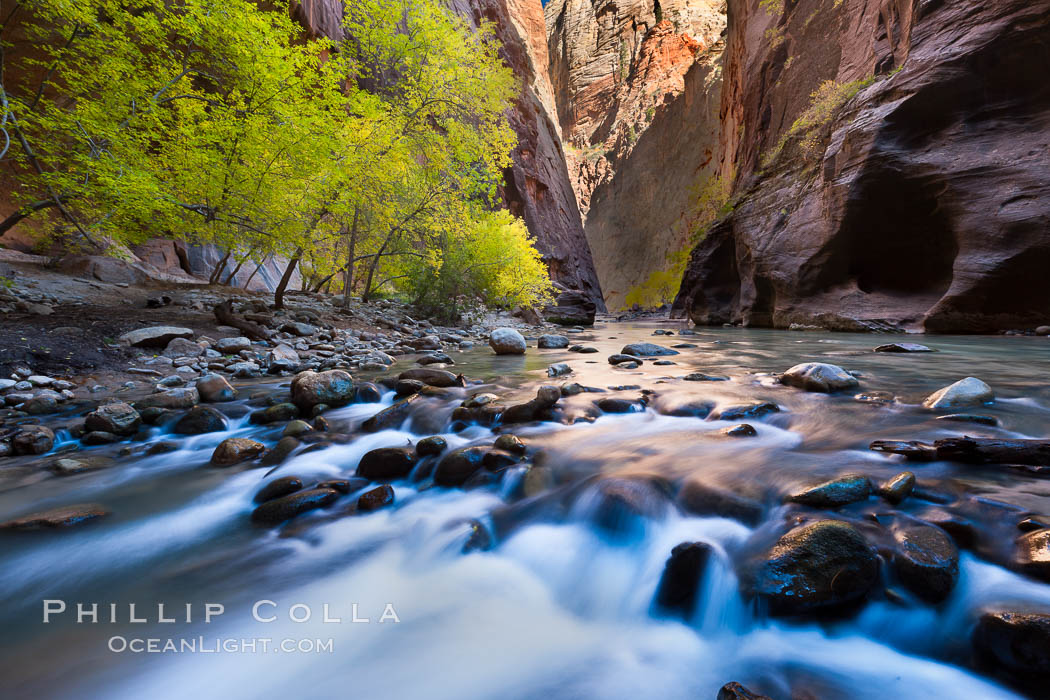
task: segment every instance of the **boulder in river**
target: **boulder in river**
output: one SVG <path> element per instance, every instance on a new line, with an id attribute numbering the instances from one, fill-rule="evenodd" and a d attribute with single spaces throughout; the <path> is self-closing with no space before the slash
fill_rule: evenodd
<path id="1" fill-rule="evenodd" d="M 261 425 L 290 421 L 299 417 L 300 413 L 299 409 L 296 404 L 288 402 L 284 402 L 253 412 L 250 417 L 250 421 L 254 424 Z"/>
<path id="2" fill-rule="evenodd" d="M 906 524 L 894 529 L 895 550 L 893 561 L 895 571 L 904 585 L 922 599 L 932 603 L 942 602 L 949 596 L 959 577 L 959 552 L 951 539 L 941 528 L 922 524 Z"/>
<path id="3" fill-rule="evenodd" d="M 524 354 L 526 350 L 526 342 L 523 336 L 516 330 L 509 328 L 497 328 L 490 333 L 489 340 L 489 345 L 497 355 L 517 355 Z"/>
<path id="4" fill-rule="evenodd" d="M 894 505 L 898 504 L 910 495 L 916 484 L 916 478 L 914 473 L 906 471 L 901 473 L 879 486 L 877 490 L 878 495 Z"/>
<path id="5" fill-rule="evenodd" d="M 136 409 L 124 402 L 115 402 L 102 405 L 85 417 L 84 427 L 86 432 L 102 431 L 120 435 L 132 435 L 138 430 L 142 422 L 142 418 Z"/>
<path id="6" fill-rule="evenodd" d="M 176 423 L 174 427 L 174 433 L 184 435 L 193 435 L 224 431 L 228 426 L 228 421 L 222 413 L 210 406 L 198 405 L 186 412 Z"/>
<path id="7" fill-rule="evenodd" d="M 258 491 L 253 499 L 256 504 L 261 503 L 288 495 L 303 489 L 303 482 L 299 477 L 291 476 L 286 476 L 271 481 Z"/>
<path id="8" fill-rule="evenodd" d="M 353 401 L 355 394 L 355 387 L 351 375 L 343 370 L 329 370 L 321 372 L 308 371 L 297 374 L 291 382 L 291 393 L 292 401 L 300 410 L 308 411 L 317 405 L 322 404 L 329 406 L 341 406 Z"/>
<path id="9" fill-rule="evenodd" d="M 860 386 L 858 380 L 839 366 L 825 363 L 804 363 L 795 366 L 786 371 L 781 377 L 780 381 L 785 385 L 813 392 L 832 393 Z"/>
<path id="10" fill-rule="evenodd" d="M 167 346 L 170 341 L 176 338 L 190 339 L 195 335 L 190 328 L 167 326 L 155 326 L 135 330 L 121 335 L 118 340 L 123 343 L 135 347 L 150 347 L 163 348 Z"/>
<path id="11" fill-rule="evenodd" d="M 881 353 L 929 353 L 934 351 L 932 349 L 924 345 L 913 343 L 891 343 L 880 345 L 874 348 L 874 352 Z"/>
<path id="12" fill-rule="evenodd" d="M 11 446 L 15 454 L 22 455 L 38 455 L 47 453 L 53 448 L 55 436 L 52 430 L 44 426 L 36 425 L 22 425 L 11 441 Z"/>
<path id="13" fill-rule="evenodd" d="M 1046 581 L 1050 581 L 1050 529 L 1041 529 L 1029 532 L 1018 538 L 1016 545 L 1016 560 L 1018 569 L 1028 575 Z"/>
<path id="14" fill-rule="evenodd" d="M 651 343 L 634 343 L 623 346 L 620 354 L 638 357 L 668 356 L 679 355 L 678 351 Z"/>
<path id="15" fill-rule="evenodd" d="M 374 511 L 393 504 L 395 499 L 395 493 L 393 488 L 388 484 L 384 484 L 362 494 L 358 499 L 357 504 L 358 511 L 369 512 Z"/>
<path id="16" fill-rule="evenodd" d="M 483 467 L 483 461 L 487 448 L 479 446 L 472 446 L 456 449 L 444 455 L 434 471 L 434 482 L 441 486 L 460 486 Z"/>
<path id="17" fill-rule="evenodd" d="M 442 388 L 457 387 L 461 387 L 465 386 L 465 380 L 462 375 L 458 375 L 446 370 L 434 368 L 414 368 L 402 372 L 398 377 L 398 381 L 418 381 L 428 386 Z"/>
<path id="18" fill-rule="evenodd" d="M 633 534 L 644 526 L 645 521 L 660 518 L 667 512 L 668 502 L 668 495 L 657 481 L 647 478 L 614 477 L 603 479 L 587 492 L 581 502 L 590 520 L 599 528 L 609 534 L 618 536 Z"/>
<path id="19" fill-rule="evenodd" d="M 483 420 L 485 414 L 493 415 L 501 418 L 504 423 L 509 424 L 523 423 L 535 420 L 542 420 L 545 416 L 546 412 L 553 408 L 561 398 L 561 391 L 559 387 L 544 385 L 539 387 L 535 398 L 525 403 L 515 405 L 501 411 L 499 407 L 491 404 L 483 406 L 478 410 L 483 414 L 474 418 L 483 418 L 475 421 L 484 424 Z"/>
<path id="20" fill-rule="evenodd" d="M 237 392 L 223 376 L 211 372 L 200 377 L 196 382 L 196 389 L 197 389 L 202 401 L 212 403 L 234 401 L 237 397 Z"/>
<path id="21" fill-rule="evenodd" d="M 595 405 L 604 413 L 619 414 L 638 412 L 644 412 L 646 404 L 642 399 L 629 399 L 617 397 L 606 397 L 595 401 Z"/>
<path id="22" fill-rule="evenodd" d="M 431 436 L 417 441 L 415 448 L 416 454 L 421 457 L 430 456 L 435 456 L 440 454 L 446 450 L 448 446 L 447 442 L 442 436 Z"/>
<path id="23" fill-rule="evenodd" d="M 671 613 L 688 620 L 695 610 L 702 577 L 713 553 L 711 546 L 703 542 L 685 542 L 674 547 L 666 563 L 658 585 L 654 601 L 654 608 L 661 613 Z"/>
<path id="24" fill-rule="evenodd" d="M 754 526 L 761 520 L 764 513 L 763 505 L 757 501 L 724 488 L 712 485 L 695 476 L 683 484 L 677 498 L 679 506 L 688 513 L 703 516 L 714 516 L 732 519 Z"/>
<path id="25" fill-rule="evenodd" d="M 135 408 L 139 410 L 147 408 L 184 409 L 190 408 L 200 402 L 200 395 L 195 387 L 185 387 L 168 390 L 149 395 L 135 402 Z"/>
<path id="26" fill-rule="evenodd" d="M 742 579 L 743 591 L 748 597 L 756 597 L 767 603 L 772 615 L 795 615 L 815 613 L 834 613 L 862 600 L 879 578 L 879 559 L 860 531 L 848 523 L 836 520 L 822 520 L 791 530 L 782 537 L 759 564 L 746 573 Z"/>
<path id="27" fill-rule="evenodd" d="M 564 349 L 569 347 L 569 340 L 567 336 L 555 334 L 546 334 L 539 337 L 537 347 L 541 349 Z"/>
<path id="28" fill-rule="evenodd" d="M 0 530 L 19 531 L 66 528 L 83 524 L 110 515 L 110 511 L 98 504 L 78 504 L 55 508 L 37 512 L 0 523 Z"/>
<path id="29" fill-rule="evenodd" d="M 362 429 L 369 433 L 398 427 L 408 419 L 414 407 L 420 405 L 422 399 L 419 394 L 413 394 L 380 411 L 363 422 Z"/>
<path id="30" fill-rule="evenodd" d="M 571 367 L 565 363 L 557 363 L 550 365 L 547 369 L 547 373 L 549 377 L 555 377 L 564 376 L 572 373 Z"/>
<path id="31" fill-rule="evenodd" d="M 724 685 L 719 691 L 716 700 L 773 700 L 767 696 L 754 692 L 737 682 L 731 682 Z"/>
<path id="32" fill-rule="evenodd" d="M 973 634 L 973 643 L 977 652 L 989 660 L 996 666 L 1008 670 L 1014 677 L 1025 680 L 1050 679 L 1050 614 L 1029 612 L 1009 612 L 995 611 L 985 613 L 980 617 Z"/>
<path id="33" fill-rule="evenodd" d="M 414 448 L 410 447 L 387 447 L 370 450 L 363 455 L 357 467 L 356 475 L 374 481 L 385 481 L 405 478 L 409 475 L 416 463 L 417 459 Z"/>
<path id="34" fill-rule="evenodd" d="M 759 402 L 750 405 L 734 406 L 726 407 L 711 415 L 711 419 L 716 420 L 730 421 L 755 420 L 780 411 L 779 405 L 771 402 Z"/>
<path id="35" fill-rule="evenodd" d="M 981 380 L 973 377 L 968 377 L 936 392 L 925 399 L 922 406 L 931 410 L 949 410 L 964 407 L 972 407 L 991 403 L 995 397 L 991 388 Z"/>
<path id="36" fill-rule="evenodd" d="M 219 444 L 214 451 L 211 459 L 212 463 L 218 466 L 230 466 L 256 458 L 265 451 L 265 446 L 258 442 L 244 438 L 228 438 Z"/>
<path id="37" fill-rule="evenodd" d="M 866 476 L 859 474 L 847 474 L 806 489 L 792 495 L 788 500 L 804 505 L 820 508 L 834 508 L 868 499 L 871 492 L 871 484 Z"/>
<path id="38" fill-rule="evenodd" d="M 499 435 L 496 439 L 493 446 L 496 449 L 520 455 L 525 453 L 527 448 L 524 442 L 515 435 L 507 433 Z"/>
<path id="39" fill-rule="evenodd" d="M 303 491 L 298 491 L 289 495 L 264 502 L 252 512 L 251 519 L 256 522 L 266 524 L 276 524 L 286 521 L 311 510 L 321 508 L 331 504 L 340 496 L 335 489 L 317 488 Z"/>

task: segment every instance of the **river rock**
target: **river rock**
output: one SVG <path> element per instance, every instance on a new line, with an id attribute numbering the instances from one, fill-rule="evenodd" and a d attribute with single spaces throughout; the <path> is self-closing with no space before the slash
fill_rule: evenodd
<path id="1" fill-rule="evenodd" d="M 55 412 L 58 408 L 59 402 L 53 391 L 48 393 L 35 396 L 31 398 L 22 405 L 21 410 L 30 415 L 42 415 Z"/>
<path id="2" fill-rule="evenodd" d="M 522 404 L 518 404 L 510 407 L 500 413 L 499 407 L 490 404 L 477 409 L 482 412 L 488 412 L 494 417 L 501 417 L 503 423 L 514 424 L 544 419 L 546 412 L 553 408 L 561 397 L 561 388 L 545 384 L 538 389 L 536 398 Z M 481 416 L 475 416 L 477 423 L 486 424 Z"/>
<path id="3" fill-rule="evenodd" d="M 300 413 L 299 409 L 294 403 L 286 402 L 281 403 L 253 412 L 250 417 L 250 421 L 254 424 L 263 425 L 293 420 L 299 417 Z"/>
<path id="4" fill-rule="evenodd" d="M 50 509 L 23 516 L 0 523 L 0 530 L 19 531 L 27 531 L 44 529 L 67 528 L 90 522 L 109 515 L 110 511 L 98 504 L 77 504 Z"/>
<path id="5" fill-rule="evenodd" d="M 393 504 L 395 499 L 394 489 L 388 484 L 384 484 L 362 494 L 358 499 L 357 504 L 358 511 L 367 512 L 374 511 Z"/>
<path id="6" fill-rule="evenodd" d="M 933 352 L 932 349 L 924 345 L 913 343 L 891 343 L 880 345 L 874 348 L 874 352 L 883 353 L 926 353 Z"/>
<path id="7" fill-rule="evenodd" d="M 410 341 L 409 345 L 417 351 L 441 350 L 441 344 L 439 336 L 435 335 L 429 335 Z"/>
<path id="8" fill-rule="evenodd" d="M 614 365 L 633 364 L 637 366 L 640 362 L 638 358 L 632 355 L 622 354 L 613 354 L 608 357 L 609 364 Z"/>
<path id="9" fill-rule="evenodd" d="M 91 431 L 84 434 L 79 438 L 82 444 L 88 446 L 94 446 L 110 444 L 120 441 L 122 437 L 106 431 Z"/>
<path id="10" fill-rule="evenodd" d="M 730 682 L 723 686 L 719 691 L 716 700 L 773 700 L 767 696 L 754 692 L 737 682 Z"/>
<path id="11" fill-rule="evenodd" d="M 1050 529 L 1042 529 L 1029 532 L 1018 538 L 1016 546 L 1016 559 L 1019 570 L 1028 575 L 1046 581 L 1050 581 Z"/>
<path id="12" fill-rule="evenodd" d="M 341 370 L 329 370 L 321 372 L 307 371 L 297 374 L 291 382 L 291 393 L 292 401 L 301 411 L 310 411 L 315 405 L 340 406 L 348 403 L 354 400 L 355 388 L 352 377 L 348 372 Z"/>
<path id="13" fill-rule="evenodd" d="M 660 612 L 674 614 L 688 620 L 695 611 L 699 589 L 704 572 L 713 553 L 711 546 L 702 542 L 685 542 L 674 547 L 666 563 L 658 585 L 654 600 L 654 607 Z"/>
<path id="14" fill-rule="evenodd" d="M 572 373 L 571 367 L 565 363 L 558 363 L 548 366 L 547 371 L 548 377 L 555 377 L 564 376 Z"/>
<path id="15" fill-rule="evenodd" d="M 485 453 L 482 461 L 484 468 L 491 472 L 501 472 L 521 461 L 521 456 L 501 449 L 494 448 Z"/>
<path id="16" fill-rule="evenodd" d="M 569 347 L 569 340 L 567 336 L 555 334 L 546 334 L 539 337 L 537 347 L 541 349 L 564 349 Z"/>
<path id="17" fill-rule="evenodd" d="M 785 385 L 813 392 L 832 393 L 857 387 L 859 383 L 857 379 L 838 366 L 825 363 L 803 363 L 795 366 L 786 371 L 781 377 L 780 381 Z"/>
<path id="18" fill-rule="evenodd" d="M 227 402 L 235 400 L 237 396 L 237 392 L 223 376 L 213 373 L 209 373 L 200 377 L 196 382 L 196 388 L 202 400 L 209 403 L 220 402 Z"/>
<path id="19" fill-rule="evenodd" d="M 416 453 L 419 457 L 434 456 L 438 455 L 445 451 L 448 447 L 447 442 L 443 437 L 437 436 L 432 436 L 419 440 L 416 444 L 415 449 Z"/>
<path id="20" fill-rule="evenodd" d="M 414 448 L 410 447 L 385 447 L 371 450 L 363 455 L 357 467 L 356 475 L 374 481 L 381 481 L 401 479 L 405 478 L 409 475 L 417 460 Z"/>
<path id="21" fill-rule="evenodd" d="M 307 433 L 313 432 L 316 429 L 310 424 L 303 420 L 291 420 L 285 427 L 282 432 L 282 437 L 298 437 Z"/>
<path id="22" fill-rule="evenodd" d="M 368 382 L 360 382 L 355 385 L 355 400 L 359 403 L 377 403 L 381 401 L 383 392 L 376 383 Z"/>
<path id="23" fill-rule="evenodd" d="M 162 354 L 166 358 L 179 358 L 183 357 L 196 358 L 204 353 L 204 347 L 199 343 L 180 337 L 171 340 L 166 346 Z"/>
<path id="24" fill-rule="evenodd" d="M 223 431 L 228 428 L 228 421 L 222 413 L 210 406 L 198 405 L 186 412 L 176 423 L 173 430 L 176 434 L 187 435 L 195 435 Z"/>
<path id="25" fill-rule="evenodd" d="M 843 606 L 860 601 L 877 582 L 879 575 L 879 559 L 857 528 L 843 521 L 823 520 L 796 528 L 782 536 L 762 562 L 746 574 L 742 581 L 745 595 L 766 601 L 772 615 L 792 615 L 836 611 Z"/>
<path id="26" fill-rule="evenodd" d="M 115 402 L 102 405 L 85 417 L 84 427 L 86 431 L 102 431 L 120 435 L 132 435 L 138 430 L 142 422 L 141 416 L 136 409 L 124 402 Z"/>
<path id="27" fill-rule="evenodd" d="M 516 330 L 509 328 L 498 328 L 491 332 L 489 338 L 489 345 L 497 355 L 517 355 L 524 354 L 526 350 L 526 342 L 523 336 Z"/>
<path id="28" fill-rule="evenodd" d="M 288 321 L 281 326 L 280 330 L 301 337 L 307 337 L 317 334 L 319 329 L 315 326 L 307 323 L 294 321 Z"/>
<path id="29" fill-rule="evenodd" d="M 303 487 L 303 483 L 300 478 L 293 476 L 288 476 L 275 479 L 267 484 L 257 492 L 253 499 L 256 504 L 261 503 L 288 495 L 295 492 L 300 491 Z"/>
<path id="30" fill-rule="evenodd" d="M 902 472 L 880 486 L 877 490 L 878 495 L 894 505 L 898 504 L 910 495 L 915 486 L 916 480 L 915 474 L 911 472 Z"/>
<path id="31" fill-rule="evenodd" d="M 1044 613 L 995 611 L 982 614 L 973 633 L 973 643 L 976 650 L 999 667 L 1004 667 L 1016 677 L 1029 680 L 1050 678 L 1050 615 Z"/>
<path id="32" fill-rule="evenodd" d="M 999 426 L 999 420 L 994 416 L 975 414 L 949 414 L 937 417 L 937 421 L 960 422 L 991 426 Z"/>
<path id="33" fill-rule="evenodd" d="M 524 442 L 519 438 L 512 434 L 502 434 L 496 438 L 493 447 L 496 449 L 520 455 L 525 453 L 527 448 Z"/>
<path id="34" fill-rule="evenodd" d="M 299 367 L 301 360 L 296 350 L 287 344 L 281 343 L 268 352 L 266 356 L 266 365 L 269 373 L 288 372 L 294 371 Z"/>
<path id="35" fill-rule="evenodd" d="M 482 468 L 486 448 L 478 446 L 460 448 L 447 453 L 438 464 L 434 472 L 434 480 L 437 485 L 444 486 L 459 486 L 463 484 L 472 476 Z"/>
<path id="36" fill-rule="evenodd" d="M 39 455 L 47 453 L 53 448 L 55 436 L 51 429 L 38 425 L 25 425 L 20 427 L 18 431 L 11 440 L 11 446 L 15 454 L 22 455 Z"/>
<path id="37" fill-rule="evenodd" d="M 362 429 L 368 432 L 377 432 L 382 430 L 400 427 L 410 416 L 414 406 L 418 406 L 423 399 L 419 394 L 414 394 L 389 406 L 363 422 Z"/>
<path id="38" fill-rule="evenodd" d="M 634 343 L 623 346 L 620 354 L 638 357 L 668 356 L 679 355 L 678 351 L 651 343 Z"/>
<path id="39" fill-rule="evenodd" d="M 328 488 L 333 489 L 344 495 L 364 488 L 369 485 L 369 480 L 359 477 L 355 477 L 347 479 L 333 479 L 322 481 L 317 484 L 316 488 Z"/>
<path id="40" fill-rule="evenodd" d="M 303 444 L 296 437 L 286 436 L 281 438 L 271 450 L 265 452 L 260 461 L 263 466 L 272 466 L 281 464 L 296 450 Z"/>
<path id="41" fill-rule="evenodd" d="M 760 402 L 748 405 L 726 407 L 715 413 L 710 417 L 714 420 L 733 421 L 752 420 L 761 418 L 780 411 L 779 406 L 770 402 Z"/>
<path id="42" fill-rule="evenodd" d="M 139 329 L 121 335 L 118 340 L 123 343 L 135 347 L 151 347 L 164 348 L 175 338 L 191 339 L 194 335 L 191 329 L 181 327 L 165 326 L 157 326 Z"/>
<path id="43" fill-rule="evenodd" d="M 921 598 L 931 603 L 943 602 L 950 594 L 959 578 L 959 553 L 951 539 L 942 529 L 928 525 L 909 524 L 894 529 L 894 538 L 896 545 L 893 561 L 895 571 L 904 585 Z"/>
<path id="44" fill-rule="evenodd" d="M 458 387 L 466 386 L 464 378 L 446 370 L 434 368 L 414 368 L 405 371 L 398 375 L 398 381 L 404 381 L 413 380 L 421 382 L 426 385 L 439 388 Z"/>
<path id="45" fill-rule="evenodd" d="M 253 521 L 264 524 L 279 524 L 311 510 L 321 508 L 331 504 L 339 497 L 339 493 L 333 489 L 324 489 L 318 488 L 293 493 L 289 495 L 264 502 L 253 511 L 251 517 Z"/>
<path id="46" fill-rule="evenodd" d="M 967 377 L 930 395 L 923 403 L 924 407 L 931 410 L 943 410 L 977 406 L 983 405 L 994 401 L 994 394 L 991 388 L 981 380 L 973 377 Z"/>
<path id="47" fill-rule="evenodd" d="M 683 484 L 678 494 L 677 501 L 680 507 L 688 513 L 703 516 L 715 516 L 732 519 L 754 526 L 761 520 L 764 514 L 763 505 L 757 501 L 729 490 L 711 485 L 698 478 L 692 478 Z"/>
<path id="48" fill-rule="evenodd" d="M 224 338 L 220 339 L 215 342 L 212 347 L 217 351 L 224 354 L 236 354 L 243 350 L 251 350 L 251 341 L 248 337 L 238 336 L 240 337 Z"/>
<path id="49" fill-rule="evenodd" d="M 99 455 L 77 455 L 57 459 L 49 465 L 48 470 L 59 476 L 66 476 L 91 471 L 95 471 L 113 466 L 115 459 Z"/>
<path id="50" fill-rule="evenodd" d="M 244 438 L 228 438 L 218 445 L 212 455 L 211 462 L 218 466 L 231 466 L 246 461 L 254 459 L 263 453 L 266 449 L 264 445 L 256 441 Z"/>
<path id="51" fill-rule="evenodd" d="M 183 387 L 155 393 L 135 402 L 135 408 L 139 410 L 152 407 L 170 409 L 183 409 L 190 408 L 200 402 L 200 394 L 195 387 Z"/>
<path id="52" fill-rule="evenodd" d="M 637 399 L 628 399 L 616 397 L 608 397 L 597 400 L 594 404 L 604 413 L 620 414 L 644 411 L 646 405 L 644 401 Z"/>
<path id="53" fill-rule="evenodd" d="M 432 353 L 421 357 L 416 360 L 417 364 L 425 366 L 433 364 L 439 364 L 454 365 L 455 363 L 451 357 L 444 353 Z"/>
<path id="54" fill-rule="evenodd" d="M 602 480 L 585 496 L 587 509 L 590 520 L 599 528 L 607 533 L 618 536 L 636 533 L 644 526 L 645 521 L 659 518 L 666 513 L 668 502 L 667 494 L 650 479 L 640 478 L 607 478 Z"/>
<path id="55" fill-rule="evenodd" d="M 750 424 L 743 423 L 738 425 L 723 429 L 721 433 L 727 436 L 736 438 L 753 437 L 757 436 L 757 430 Z"/>
<path id="56" fill-rule="evenodd" d="M 871 484 L 866 476 L 858 474 L 848 474 L 825 482 L 792 495 L 788 500 L 796 503 L 819 508 L 834 508 L 868 499 L 871 492 Z"/>

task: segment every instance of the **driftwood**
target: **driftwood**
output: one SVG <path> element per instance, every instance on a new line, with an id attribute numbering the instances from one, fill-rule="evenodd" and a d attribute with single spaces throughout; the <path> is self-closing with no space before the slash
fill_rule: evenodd
<path id="1" fill-rule="evenodd" d="M 915 441 L 874 441 L 870 446 L 871 450 L 901 455 L 912 461 L 946 460 L 971 464 L 993 464 L 1015 466 L 1030 473 L 1043 474 L 1050 470 L 1036 469 L 1036 467 L 1050 467 L 1050 440 L 1021 440 L 977 438 L 968 437 L 939 439 L 932 444 Z"/>
<path id="2" fill-rule="evenodd" d="M 230 326 L 238 329 L 246 336 L 253 340 L 269 340 L 272 335 L 271 331 L 243 318 L 236 316 L 232 310 L 232 305 L 230 301 L 226 301 L 215 306 L 213 310 L 216 318 L 220 324 Z"/>

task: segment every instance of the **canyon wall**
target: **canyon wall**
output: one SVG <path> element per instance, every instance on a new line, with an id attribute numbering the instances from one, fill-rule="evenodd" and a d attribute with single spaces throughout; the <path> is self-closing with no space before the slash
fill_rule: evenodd
<path id="1" fill-rule="evenodd" d="M 570 176 L 585 220 L 585 231 L 609 308 L 621 308 L 628 290 L 668 264 L 668 256 L 685 245 L 699 187 L 713 172 L 718 135 L 720 36 L 725 25 L 724 0 L 635 0 L 620 3 L 585 0 L 551 0 L 544 9 L 549 53 L 549 68 Z"/>
<path id="2" fill-rule="evenodd" d="M 1050 183 L 1047 172 L 1050 139 L 1050 0 L 730 0 L 722 95 L 719 170 L 735 182 L 732 209 L 693 251 L 675 307 L 698 324 L 740 323 L 761 326 L 813 325 L 850 330 L 889 328 L 952 332 L 984 332 L 1041 325 L 1050 322 Z"/>

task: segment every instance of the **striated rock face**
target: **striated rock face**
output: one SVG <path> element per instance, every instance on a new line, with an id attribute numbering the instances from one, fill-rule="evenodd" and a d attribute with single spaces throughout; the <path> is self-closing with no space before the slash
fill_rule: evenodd
<path id="1" fill-rule="evenodd" d="M 522 92 L 508 115 L 511 126 L 518 137 L 518 145 L 512 153 L 513 164 L 504 174 L 505 180 L 502 193 L 509 209 L 523 218 L 548 266 L 553 280 L 563 288 L 580 290 L 595 301 L 600 310 L 604 310 L 599 282 L 584 233 L 574 191 L 570 182 L 558 127 L 554 121 L 554 94 L 547 76 L 547 48 L 545 40 L 543 10 L 539 0 L 454 0 L 449 4 L 453 10 L 474 22 L 489 21 L 494 23 L 497 35 L 503 46 L 502 57 L 523 82 Z"/>
<path id="2" fill-rule="evenodd" d="M 685 246 L 700 187 L 714 172 L 719 123 L 720 35 L 725 25 L 724 0 L 672 0 L 602 4 L 584 0 L 550 0 L 545 9 L 550 57 L 550 69 L 569 169 L 585 220 L 585 229 L 609 308 L 621 308 L 626 292 L 654 271 L 668 267 L 668 256 Z"/>
<path id="3" fill-rule="evenodd" d="M 1050 86 L 1044 72 L 1050 61 L 1050 2 L 944 0 L 801 0 L 782 2 L 730 0 L 722 102 L 720 174 L 735 179 L 735 210 L 714 227 L 693 252 L 675 307 L 699 324 L 739 323 L 786 328 L 795 322 L 848 330 L 894 327 L 930 331 L 980 332 L 1041 325 L 1050 315 L 1050 209 L 1050 181 L 1044 175 L 1050 123 Z"/>

